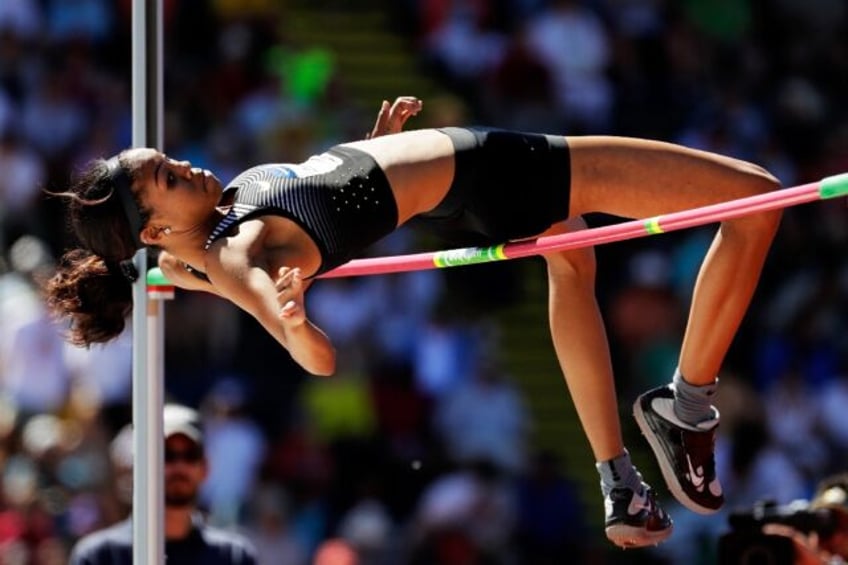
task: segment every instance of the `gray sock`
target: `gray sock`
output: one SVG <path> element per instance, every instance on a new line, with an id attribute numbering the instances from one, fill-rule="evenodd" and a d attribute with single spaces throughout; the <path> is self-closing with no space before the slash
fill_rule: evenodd
<path id="1" fill-rule="evenodd" d="M 642 480 L 641 476 L 632 464 L 629 454 L 626 449 L 623 454 L 613 459 L 596 463 L 596 468 L 601 476 L 601 489 L 604 496 L 608 495 L 613 488 L 622 487 L 627 487 L 634 491 L 638 492 L 641 487 Z"/>
<path id="2" fill-rule="evenodd" d="M 684 422 L 693 426 L 703 421 L 713 418 L 712 401 L 717 390 L 718 379 L 712 383 L 699 386 L 687 383 L 678 368 L 675 372 L 673 379 L 674 401 L 674 411 L 678 418 Z"/>

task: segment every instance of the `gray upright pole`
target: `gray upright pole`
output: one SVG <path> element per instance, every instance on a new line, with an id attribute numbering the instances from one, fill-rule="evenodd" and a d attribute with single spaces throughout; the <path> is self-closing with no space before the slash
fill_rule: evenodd
<path id="1" fill-rule="evenodd" d="M 148 322 L 149 308 L 147 292 L 147 250 L 141 248 L 133 259 L 140 275 L 133 287 L 133 446 L 134 450 L 133 491 L 133 562 L 138 565 L 164 565 L 163 428 L 162 412 L 163 398 L 163 373 L 160 359 L 151 362 L 149 351 L 152 342 L 156 348 L 156 337 L 150 331 Z M 163 147 L 162 125 L 163 89 L 162 68 L 162 0 L 132 0 L 132 113 L 133 147 Z"/>

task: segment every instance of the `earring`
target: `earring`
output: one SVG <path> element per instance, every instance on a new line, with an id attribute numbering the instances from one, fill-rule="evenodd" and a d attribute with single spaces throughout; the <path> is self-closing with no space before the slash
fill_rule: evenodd
<path id="1" fill-rule="evenodd" d="M 165 235 L 170 235 L 172 230 L 171 229 L 170 227 L 164 227 L 162 230 Z"/>

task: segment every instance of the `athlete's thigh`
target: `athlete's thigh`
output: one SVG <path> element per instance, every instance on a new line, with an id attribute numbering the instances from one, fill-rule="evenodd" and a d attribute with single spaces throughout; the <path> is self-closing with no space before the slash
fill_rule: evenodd
<path id="1" fill-rule="evenodd" d="M 635 218 L 671 212 L 761 193 L 775 188 L 778 182 L 760 166 L 733 158 L 669 143 L 631 138 L 603 136 L 568 137 L 568 143 L 571 150 L 571 167 L 572 175 L 570 208 L 572 215 L 600 212 L 626 217 Z"/>

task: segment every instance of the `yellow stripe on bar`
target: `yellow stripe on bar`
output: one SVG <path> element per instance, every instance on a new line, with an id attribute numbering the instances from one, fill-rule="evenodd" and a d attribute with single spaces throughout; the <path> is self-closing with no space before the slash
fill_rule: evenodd
<path id="1" fill-rule="evenodd" d="M 643 226 L 647 233 L 652 234 L 659 234 L 664 232 L 660 224 L 661 217 L 657 216 L 658 217 L 649 218 L 643 221 Z"/>
<path id="2" fill-rule="evenodd" d="M 501 244 L 492 248 L 493 260 L 504 260 L 508 258 L 504 252 L 505 244 Z"/>

